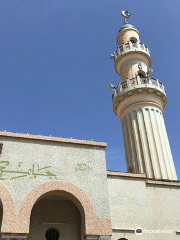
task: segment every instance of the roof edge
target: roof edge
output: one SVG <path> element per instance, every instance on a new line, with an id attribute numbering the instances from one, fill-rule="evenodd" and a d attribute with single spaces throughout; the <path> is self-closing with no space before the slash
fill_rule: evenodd
<path id="1" fill-rule="evenodd" d="M 137 178 L 146 179 L 146 174 L 141 174 L 129 173 L 117 171 L 107 171 L 107 176 L 111 176 L 122 177 Z"/>
<path id="2" fill-rule="evenodd" d="M 38 135 L 28 134 L 17 133 L 9 132 L 4 132 L 0 131 L 0 137 L 17 138 L 23 139 L 27 139 L 43 141 L 54 142 L 67 143 L 81 145 L 96 146 L 105 148 L 107 147 L 107 143 L 103 142 L 99 142 L 84 140 L 75 139 L 63 138 L 47 136 Z"/>

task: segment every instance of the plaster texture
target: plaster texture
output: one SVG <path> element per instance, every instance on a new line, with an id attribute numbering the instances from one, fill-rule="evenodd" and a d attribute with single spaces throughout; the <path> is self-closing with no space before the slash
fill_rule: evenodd
<path id="1" fill-rule="evenodd" d="M 1 169 L 0 176 L 1 183 L 0 188 L 0 196 L 3 207 L 3 220 L 1 229 L 3 233 L 29 233 L 29 226 L 31 211 L 34 205 L 39 199 L 45 195 L 59 195 L 64 196 L 73 201 L 81 212 L 82 221 L 85 228 L 85 235 L 111 235 L 111 224 L 109 212 L 109 206 L 106 169 L 105 154 L 104 148 L 105 144 L 99 146 L 75 143 L 75 144 L 59 141 L 46 141 L 39 139 L 18 138 L 14 137 L 0 136 L 0 142 L 3 146 L 0 162 Z"/>
<path id="2" fill-rule="evenodd" d="M 132 240 L 142 239 L 151 240 L 174 240 L 179 239 L 179 235 L 177 235 L 176 231 L 179 231 L 180 221 L 179 215 L 180 203 L 179 199 L 180 197 L 180 185 L 178 186 L 174 184 L 165 185 L 166 183 L 163 185 L 156 184 L 155 182 L 147 183 L 144 178 L 140 178 L 125 176 L 121 176 L 117 174 L 108 173 L 109 200 L 110 206 L 110 210 L 112 225 L 112 240 L 116 240 L 123 237 Z M 148 230 L 170 230 L 172 233 L 145 233 L 145 229 Z M 134 230 L 139 227 L 143 228 L 144 233 L 141 235 L 136 235 Z"/>
<path id="3" fill-rule="evenodd" d="M 130 41 L 131 38 L 134 38 L 138 40 L 136 41 L 140 41 L 139 36 L 139 34 L 137 30 L 132 28 L 133 29 L 125 29 L 122 31 L 118 33 L 117 40 L 119 46 L 122 45 L 122 44 L 127 42 Z"/>
<path id="4" fill-rule="evenodd" d="M 50 166 L 49 171 L 56 175 L 56 177 L 42 176 L 34 176 L 30 174 L 26 176 L 10 180 L 11 177 L 20 176 L 24 174 L 3 173 L 4 176 L 9 178 L 1 181 L 11 194 L 15 204 L 16 213 L 18 213 L 23 202 L 27 195 L 37 186 L 51 180 L 58 180 L 72 183 L 82 189 L 90 198 L 97 217 L 109 217 L 107 190 L 106 170 L 105 153 L 104 148 L 92 146 L 71 145 L 67 143 L 44 142 L 36 140 L 20 139 L 0 137 L 0 142 L 3 143 L 3 149 L 1 157 L 1 161 L 10 162 L 5 170 L 20 171 L 18 172 L 31 170 L 33 164 L 38 164 L 37 168 L 41 168 Z M 1 166 L 5 166 L 1 162 Z M 39 169 L 35 169 L 36 173 Z M 44 174 L 44 171 L 40 172 Z"/>

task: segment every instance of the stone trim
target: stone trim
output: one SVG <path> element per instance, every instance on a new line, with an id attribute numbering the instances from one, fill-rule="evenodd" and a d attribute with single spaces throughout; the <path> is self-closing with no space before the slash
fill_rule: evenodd
<path id="1" fill-rule="evenodd" d="M 94 235 L 95 236 L 91 235 L 93 236 L 88 235 L 90 236 L 86 236 L 85 240 L 111 240 L 111 236 L 103 235 L 98 236 Z"/>
<path id="2" fill-rule="evenodd" d="M 31 212 L 36 202 L 44 197 L 51 195 L 58 195 L 66 197 L 70 200 L 76 205 L 80 212 L 84 228 L 83 232 L 86 235 L 94 236 L 107 235 L 112 235 L 111 222 L 111 218 L 100 218 L 96 217 L 93 207 L 89 198 L 81 189 L 73 184 L 67 182 L 55 181 L 51 181 L 40 185 L 33 190 L 26 198 L 23 203 L 19 214 L 16 214 L 13 200 L 8 190 L 0 183 L 0 200 L 3 206 L 3 217 L 1 229 L 1 232 L 6 239 L 7 239 L 5 234 L 9 234 L 13 233 L 13 235 L 19 234 L 19 236 L 24 236 L 29 233 Z M 19 238 L 11 238 L 14 239 L 21 239 Z"/>
<path id="3" fill-rule="evenodd" d="M 180 181 L 171 181 L 161 180 L 163 181 L 159 180 L 151 179 L 147 179 L 146 174 L 141 174 L 127 173 L 123 172 L 107 171 L 107 176 L 109 177 L 113 176 L 117 177 L 130 178 L 135 178 L 144 179 L 146 183 L 146 184 L 157 185 L 169 186 L 180 187 Z"/>
<path id="4" fill-rule="evenodd" d="M 180 187 L 180 182 L 179 181 L 175 182 L 168 181 L 152 180 L 146 179 L 146 184 L 156 185 L 169 186 Z"/>
<path id="5" fill-rule="evenodd" d="M 135 233 L 135 229 L 127 229 L 121 228 L 123 229 L 118 228 L 114 228 L 113 227 L 112 232 L 119 233 Z"/>
<path id="6" fill-rule="evenodd" d="M 146 174 L 139 174 L 131 173 L 119 172 L 111 171 L 107 171 L 107 176 L 113 176 L 122 177 L 135 178 L 146 179 Z"/>
<path id="7" fill-rule="evenodd" d="M 27 239 L 27 234 L 21 234 L 11 233 L 7 234 L 3 233 L 1 237 L 1 240 L 18 240 Z"/>
<path id="8" fill-rule="evenodd" d="M 66 143 L 82 145 L 96 146 L 106 148 L 107 144 L 104 142 L 99 142 L 84 140 L 73 139 L 63 138 L 56 137 L 44 136 L 28 134 L 16 133 L 8 132 L 4 132 L 0 131 L 0 137 L 8 137 L 13 138 L 28 139 L 35 140 L 46 141 L 55 142 Z"/>
<path id="9" fill-rule="evenodd" d="M 86 235 L 85 240 L 98 240 L 99 236 L 87 236 Z"/>
<path id="10" fill-rule="evenodd" d="M 103 235 L 99 236 L 99 240 L 111 240 L 111 237 L 109 236 L 101 236 Z"/>
<path id="11" fill-rule="evenodd" d="M 11 229 L 13 229 L 13 225 L 14 225 L 13 221 L 14 221 L 16 217 L 15 214 L 15 208 L 13 200 L 9 191 L 0 183 L 0 202 L 2 203 L 3 215 L 1 230 L 1 233 L 5 232 L 6 233 L 11 233 Z"/>
<path id="12" fill-rule="evenodd" d="M 29 231 L 31 212 L 33 207 L 37 201 L 44 197 L 51 195 L 60 195 L 66 197 L 72 201 L 78 208 L 80 212 L 82 220 L 84 223 L 85 227 L 84 231 L 86 235 L 111 235 L 111 222 L 110 218 L 97 218 L 94 211 L 93 207 L 89 198 L 81 189 L 73 184 L 66 182 L 56 181 L 52 181 L 43 184 L 37 187 L 28 195 L 23 204 L 21 208 L 17 224 L 19 225 L 15 229 L 22 233 L 28 233 Z"/>

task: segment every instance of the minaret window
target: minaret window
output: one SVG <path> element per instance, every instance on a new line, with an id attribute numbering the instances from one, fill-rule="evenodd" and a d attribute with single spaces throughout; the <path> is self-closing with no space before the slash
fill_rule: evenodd
<path id="1" fill-rule="evenodd" d="M 60 234 L 56 229 L 52 228 L 51 228 L 47 230 L 45 235 L 46 239 L 47 240 L 59 240 L 60 238 Z"/>
<path id="2" fill-rule="evenodd" d="M 144 78 L 145 76 L 143 74 L 139 73 L 138 75 L 140 78 Z"/>
<path id="3" fill-rule="evenodd" d="M 141 78 L 145 78 L 146 76 L 145 72 L 141 70 L 138 71 L 138 76 Z"/>
<path id="4" fill-rule="evenodd" d="M 133 37 L 131 37 L 130 40 L 131 43 L 136 43 L 137 42 L 137 38 Z"/>

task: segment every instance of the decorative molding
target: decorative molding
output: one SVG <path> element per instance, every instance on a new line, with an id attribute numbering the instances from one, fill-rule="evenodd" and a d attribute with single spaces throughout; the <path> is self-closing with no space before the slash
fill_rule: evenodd
<path id="1" fill-rule="evenodd" d="M 141 174 L 129 173 L 121 172 L 107 171 L 107 176 L 113 176 L 122 177 L 131 178 L 135 178 L 146 179 L 146 174 Z"/>
<path id="2" fill-rule="evenodd" d="M 99 240 L 111 240 L 111 237 L 109 236 L 99 236 Z"/>
<path id="3" fill-rule="evenodd" d="M 7 234 L 3 233 L 1 237 L 1 240 L 10 240 L 10 239 L 14 240 L 18 240 L 27 239 L 27 234 L 23 234 L 9 233 L 5 233 Z"/>
<path id="4" fill-rule="evenodd" d="M 146 184 L 153 185 L 165 186 L 170 187 L 180 187 L 180 182 L 179 181 L 175 182 L 173 181 L 169 181 L 163 180 L 165 181 L 156 180 L 152 180 L 146 179 Z"/>
<path id="5" fill-rule="evenodd" d="M 137 77 L 132 79 L 127 79 L 127 80 L 121 83 L 119 83 L 117 87 L 113 90 L 112 100 L 113 104 L 113 110 L 116 115 L 119 115 L 118 110 L 118 108 L 121 103 L 123 110 L 128 104 L 128 106 L 131 104 L 142 103 L 142 104 L 147 102 L 148 101 L 147 96 L 149 96 L 149 101 L 150 101 L 155 104 L 159 105 L 159 101 L 156 99 L 162 99 L 161 108 L 162 112 L 167 103 L 167 99 L 163 84 L 162 84 L 157 80 L 159 79 L 143 78 L 139 78 Z M 132 103 L 132 96 L 135 96 L 136 94 L 137 98 Z M 143 98 L 142 93 L 146 94 L 146 99 L 140 99 Z M 125 100 L 129 99 L 131 96 L 131 100 L 127 104 Z M 153 98 L 151 96 L 152 94 Z"/>
<path id="6" fill-rule="evenodd" d="M 29 232 L 30 218 L 32 209 L 37 201 L 45 196 L 59 195 L 67 198 L 71 200 L 76 206 L 79 210 L 81 215 L 82 222 L 84 222 L 85 226 L 85 230 L 84 230 L 86 235 L 111 235 L 112 230 L 111 227 L 111 222 L 110 218 L 100 218 L 96 217 L 91 201 L 84 191 L 83 191 L 78 187 L 71 183 L 58 181 L 51 181 L 38 186 L 34 189 L 26 198 L 22 206 L 18 217 L 19 221 L 18 222 L 24 223 L 18 227 L 22 230 L 19 232 L 27 233 Z"/>
<path id="7" fill-rule="evenodd" d="M 98 240 L 99 236 L 86 236 L 86 238 L 84 239 L 89 240 Z"/>
<path id="8" fill-rule="evenodd" d="M 130 227 L 130 229 L 126 228 L 125 229 L 117 228 L 113 228 L 112 230 L 113 232 L 122 233 L 135 233 L 135 229 L 131 229 Z"/>
<path id="9" fill-rule="evenodd" d="M 111 236 L 105 235 L 99 235 L 101 236 L 93 235 L 95 236 L 91 235 L 88 235 L 90 236 L 86 236 L 86 240 L 111 240 Z"/>
<path id="10" fill-rule="evenodd" d="M 144 54 L 147 54 L 150 59 L 150 55 L 148 47 L 147 48 L 144 44 L 137 41 L 138 42 L 134 43 L 129 42 L 125 43 L 120 46 L 119 45 L 117 49 L 114 53 L 114 61 L 115 61 L 119 58 L 125 54 L 129 53 L 130 52 L 140 52 Z"/>
<path id="11" fill-rule="evenodd" d="M 36 202 L 44 197 L 57 195 L 65 197 L 72 201 L 76 206 L 79 210 L 84 228 L 85 226 L 84 233 L 90 236 L 98 235 L 96 236 L 105 235 L 111 235 L 112 231 L 111 224 L 111 218 L 100 218 L 96 217 L 91 201 L 84 191 L 79 188 L 73 184 L 67 182 L 55 181 L 51 181 L 38 186 L 26 197 L 22 206 L 19 214 L 16 215 L 13 201 L 11 195 L 5 187 L 0 183 L 0 197 L 3 207 L 3 217 L 1 231 L 2 234 L 29 234 L 31 212 Z"/>
<path id="12" fill-rule="evenodd" d="M 96 146 L 106 148 L 107 146 L 107 144 L 103 142 L 99 142 L 84 140 L 73 139 L 63 138 L 47 136 L 34 135 L 30 134 L 15 133 L 9 132 L 2 132 L 1 130 L 0 134 L 0 138 L 1 137 L 18 138 L 23 139 L 37 140 L 42 141 L 56 142 L 65 143 L 74 144 L 83 145 Z"/>

